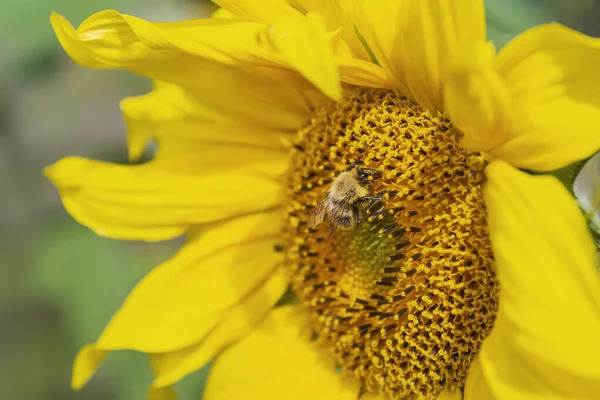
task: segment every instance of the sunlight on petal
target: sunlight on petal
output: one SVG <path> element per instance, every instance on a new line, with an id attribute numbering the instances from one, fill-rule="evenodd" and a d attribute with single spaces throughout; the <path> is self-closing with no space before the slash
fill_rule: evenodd
<path id="1" fill-rule="evenodd" d="M 74 361 L 73 366 L 71 385 L 74 390 L 80 390 L 91 378 L 95 373 L 106 357 L 108 352 L 97 348 L 94 344 L 87 344 L 80 349 Z"/>
<path id="2" fill-rule="evenodd" d="M 326 353 L 319 351 L 315 343 L 310 341 L 310 331 L 306 328 L 307 318 L 296 306 L 284 306 L 276 309 L 246 338 L 225 351 L 217 359 L 211 369 L 204 396 L 204 400 L 225 400 L 243 398 L 249 400 L 280 399 L 299 400 L 355 400 L 358 396 L 359 385 L 357 381 L 344 379 L 336 370 L 334 362 L 326 357 Z"/>
<path id="3" fill-rule="evenodd" d="M 128 349 L 151 353 L 174 351 L 196 343 L 221 322 L 244 299 L 263 285 L 275 271 L 279 255 L 273 250 L 280 225 L 280 216 L 278 210 L 267 214 L 257 214 L 230 220 L 202 229 L 199 234 L 189 240 L 174 257 L 154 269 L 139 282 L 113 317 L 98 340 L 97 347 L 105 350 Z"/>
<path id="4" fill-rule="evenodd" d="M 274 306 L 286 290 L 288 283 L 287 271 L 279 268 L 263 285 L 237 305 L 233 307 L 220 323 L 213 329 L 198 343 L 178 351 L 154 355 L 156 378 L 153 385 L 159 387 L 173 384 L 188 374 L 203 367 L 224 349 L 249 334 Z"/>
<path id="5" fill-rule="evenodd" d="M 280 184 L 270 179 L 243 169 L 223 171 L 204 176 L 187 175 L 169 172 L 157 167 L 151 162 L 142 165 L 126 166 L 74 157 L 68 157 L 47 168 L 43 171 L 59 190 L 64 207 L 77 221 L 89 227 L 99 235 L 113 238 L 155 241 L 167 239 L 181 235 L 193 224 L 212 222 L 239 215 L 268 209 L 277 206 L 279 202 Z"/>
<path id="6" fill-rule="evenodd" d="M 457 52 L 465 48 L 471 48 L 486 41 L 483 1 L 477 0 L 430 0 L 389 2 L 385 0 L 366 2 L 359 0 L 348 0 L 348 8 L 358 30 L 363 36 L 382 67 L 396 78 L 399 89 L 409 96 L 414 98 L 421 106 L 433 112 L 444 110 L 443 90 L 446 64 L 451 57 Z"/>
<path id="7" fill-rule="evenodd" d="M 492 393 L 499 399 L 540 399 L 594 398 L 600 390 L 600 371 L 597 367 L 600 344 L 596 335 L 600 330 L 600 284 L 596 263 L 596 250 L 589 233 L 583 216 L 572 197 L 557 179 L 551 176 L 532 176 L 518 170 L 501 161 L 490 163 L 486 170 L 488 180 L 484 192 L 489 215 L 490 236 L 497 264 L 497 272 L 501 287 L 498 313 L 492 333 L 484 342 L 479 356 L 483 373 Z"/>
<path id="8" fill-rule="evenodd" d="M 511 126 L 507 137 L 502 144 L 489 151 L 491 157 L 503 160 L 517 167 L 540 171 L 552 171 L 585 158 L 600 150 L 600 135 L 597 130 L 600 125 L 600 75 L 597 70 L 600 63 L 600 39 L 588 37 L 561 25 L 554 23 L 530 29 L 507 44 L 498 55 L 494 66 L 504 80 L 512 99 Z"/>

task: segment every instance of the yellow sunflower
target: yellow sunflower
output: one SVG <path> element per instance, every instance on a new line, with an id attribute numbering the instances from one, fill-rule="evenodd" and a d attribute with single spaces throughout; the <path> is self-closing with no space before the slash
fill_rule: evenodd
<path id="1" fill-rule="evenodd" d="M 156 241 L 187 234 L 187 244 L 170 260 L 154 269 L 138 284 L 95 343 L 84 346 L 75 360 L 72 385 L 77 390 L 89 379 L 110 350 L 131 349 L 150 354 L 156 377 L 149 394 L 156 399 L 175 396 L 170 385 L 214 359 L 204 396 L 206 400 L 269 399 L 593 399 L 600 393 L 600 341 L 600 285 L 595 270 L 595 251 L 581 213 L 566 190 L 552 177 L 527 175 L 516 168 L 550 172 L 600 150 L 599 42 L 554 23 L 531 29 L 510 42 L 498 54 L 487 40 L 482 0 L 361 1 L 357 0 L 214 0 L 222 8 L 212 18 L 173 23 L 153 23 L 107 10 L 87 18 L 76 31 L 60 14 L 50 17 L 61 44 L 75 61 L 90 68 L 124 68 L 155 80 L 151 94 L 122 101 L 131 160 L 138 160 L 150 139 L 159 145 L 153 160 L 139 165 L 122 165 L 68 157 L 45 170 L 72 216 L 99 234 L 113 238 Z M 350 229 L 330 229 L 343 225 L 329 209 L 322 223 L 306 223 L 343 170 L 371 175 L 358 185 L 369 193 L 362 202 L 349 201 L 341 211 L 353 217 Z M 298 301 L 277 306 L 290 284 Z"/>

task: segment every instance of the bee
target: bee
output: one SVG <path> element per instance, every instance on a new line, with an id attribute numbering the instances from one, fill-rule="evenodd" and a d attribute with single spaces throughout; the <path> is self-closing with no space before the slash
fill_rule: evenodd
<path id="1" fill-rule="evenodd" d="M 313 228 L 319 225 L 327 218 L 330 236 L 338 228 L 345 230 L 351 229 L 361 222 L 361 214 L 362 208 L 367 202 L 381 200 L 383 196 L 370 196 L 367 187 L 374 179 L 381 178 L 382 173 L 376 169 L 357 167 L 357 164 L 365 152 L 363 152 L 347 169 L 339 174 L 332 183 L 327 193 L 318 203 L 310 213 L 308 217 L 308 227 Z"/>

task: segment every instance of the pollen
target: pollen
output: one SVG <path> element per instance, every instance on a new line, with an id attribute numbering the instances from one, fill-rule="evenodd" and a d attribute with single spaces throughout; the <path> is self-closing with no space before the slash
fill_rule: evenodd
<path id="1" fill-rule="evenodd" d="M 288 183 L 284 252 L 294 291 L 309 311 L 314 337 L 328 348 L 343 372 L 359 379 L 365 392 L 387 393 L 393 399 L 412 398 L 435 399 L 442 390 L 463 387 L 471 362 L 492 327 L 497 308 L 498 291 L 482 193 L 484 159 L 478 154 L 468 153 L 459 146 L 457 135 L 449 120 L 441 115 L 433 116 L 395 91 L 355 88 L 341 101 L 316 110 L 310 123 L 297 133 Z M 306 223 L 310 212 L 327 193 L 334 178 L 354 162 L 360 167 L 378 170 L 382 173 L 368 185 L 369 195 L 382 197 L 359 205 L 359 222 L 350 229 L 338 229 L 331 235 L 326 222 L 310 229 Z"/>

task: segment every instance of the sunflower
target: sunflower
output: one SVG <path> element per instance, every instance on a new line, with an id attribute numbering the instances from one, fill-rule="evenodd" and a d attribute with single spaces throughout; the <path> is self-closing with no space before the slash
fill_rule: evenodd
<path id="1" fill-rule="evenodd" d="M 46 169 L 70 215 L 100 235 L 118 239 L 158 241 L 186 234 L 187 242 L 172 259 L 155 268 L 137 285 L 94 344 L 85 345 L 75 359 L 72 385 L 77 390 L 91 377 L 109 351 L 128 348 L 149 354 L 156 377 L 149 392 L 152 398 L 174 397 L 171 385 L 214 359 L 205 394 L 205 399 L 453 399 L 594 398 L 599 390 L 600 285 L 595 270 L 595 250 L 584 219 L 568 192 L 553 177 L 529 175 L 519 169 L 547 172 L 587 157 L 600 149 L 600 93 L 597 89 L 600 42 L 554 23 L 533 28 L 508 43 L 498 54 L 487 40 L 483 1 L 219 0 L 220 9 L 212 18 L 171 23 L 154 23 L 110 10 L 89 17 L 76 31 L 61 15 L 50 18 L 61 45 L 76 62 L 90 68 L 123 68 L 154 79 L 152 93 L 122 101 L 131 161 L 138 160 L 151 140 L 159 147 L 151 161 L 131 166 L 70 157 Z M 359 185 L 370 194 L 341 210 L 355 219 L 350 229 L 342 229 L 331 210 L 324 213 L 324 223 L 307 224 L 313 210 L 333 195 L 330 189 L 343 170 L 371 176 Z M 295 300 L 279 302 L 290 286 Z"/>

